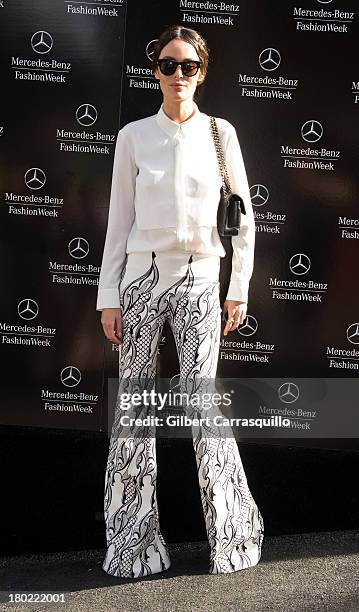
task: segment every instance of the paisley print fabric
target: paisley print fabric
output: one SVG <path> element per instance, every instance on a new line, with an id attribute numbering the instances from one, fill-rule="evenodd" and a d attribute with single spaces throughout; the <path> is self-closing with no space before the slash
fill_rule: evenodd
<path id="1" fill-rule="evenodd" d="M 120 284 L 123 339 L 119 354 L 119 394 L 154 388 L 158 347 L 164 322 L 168 320 L 173 333 L 179 360 L 180 388 L 188 393 L 211 391 L 217 368 L 221 328 L 221 311 L 219 297 L 219 257 L 171 251 L 165 252 L 132 253 L 128 255 Z M 151 405 L 132 406 L 126 410 L 126 415 L 139 419 L 124 427 L 119 420 L 124 413 L 118 401 L 114 413 L 106 472 L 104 505 L 107 549 L 102 568 L 111 576 L 137 578 L 161 572 L 172 566 L 167 545 L 161 533 L 156 492 L 156 431 L 154 425 L 143 425 L 143 417 L 155 415 L 155 407 Z M 209 574 L 229 573 L 251 567 L 259 563 L 264 535 L 263 519 L 250 491 L 236 441 L 230 427 L 216 426 L 212 422 L 204 426 L 192 426 L 192 436 L 201 497 L 210 551 Z M 186 406 L 186 413 L 191 417 L 203 416 L 197 408 Z M 213 405 L 205 415 L 213 416 L 218 409 Z"/>

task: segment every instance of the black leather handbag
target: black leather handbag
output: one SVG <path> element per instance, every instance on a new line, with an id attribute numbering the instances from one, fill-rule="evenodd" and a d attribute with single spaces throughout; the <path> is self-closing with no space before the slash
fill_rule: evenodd
<path id="1" fill-rule="evenodd" d="M 218 128 L 215 117 L 211 116 L 210 121 L 212 135 L 216 149 L 219 167 L 222 179 L 222 185 L 220 189 L 220 198 L 217 215 L 217 227 L 219 235 L 223 237 L 238 235 L 241 222 L 241 213 L 246 214 L 244 203 L 242 197 L 232 192 L 226 167 L 224 154 L 218 131 Z"/>

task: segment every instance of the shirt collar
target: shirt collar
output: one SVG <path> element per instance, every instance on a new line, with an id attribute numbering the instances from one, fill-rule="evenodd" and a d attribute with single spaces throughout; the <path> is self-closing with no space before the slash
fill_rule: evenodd
<path id="1" fill-rule="evenodd" d="M 163 109 L 163 102 L 156 115 L 156 120 L 158 124 L 168 135 L 173 137 L 177 134 L 180 129 L 186 133 L 190 131 L 197 126 L 201 119 L 201 113 L 199 109 L 197 104 L 193 100 L 195 111 L 194 115 L 180 124 L 174 121 L 167 116 Z"/>

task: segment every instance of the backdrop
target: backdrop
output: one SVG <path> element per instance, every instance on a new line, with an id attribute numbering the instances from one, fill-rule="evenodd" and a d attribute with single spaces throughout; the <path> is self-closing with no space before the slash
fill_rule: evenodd
<path id="1" fill-rule="evenodd" d="M 201 111 L 228 119 L 236 128 L 245 161 L 256 221 L 256 250 L 254 271 L 250 286 L 248 317 L 238 330 L 221 339 L 218 376 L 261 382 L 265 399 L 253 401 L 256 415 L 273 405 L 293 410 L 293 436 L 357 438 L 358 422 L 355 410 L 359 357 L 359 298 L 357 274 L 359 234 L 358 195 L 358 124 L 359 80 L 354 58 L 357 50 L 358 16 L 355 0 L 304 0 L 280 2 L 241 0 L 240 4 L 180 0 L 126 3 L 122 0 L 9 2 L 0 2 L 1 30 L 1 247 L 2 295 L 1 302 L 2 424 L 96 431 L 106 431 L 108 416 L 108 381 L 118 375 L 118 347 L 105 340 L 95 306 L 98 280 L 107 221 L 115 139 L 118 129 L 130 121 L 156 113 L 163 97 L 150 69 L 154 41 L 167 26 L 177 23 L 200 30 L 210 49 L 209 71 L 198 102 Z M 160 348 L 159 371 L 163 376 L 176 376 L 178 364 L 172 336 L 165 326 Z M 222 290 L 229 277 L 229 257 L 221 265 Z"/>

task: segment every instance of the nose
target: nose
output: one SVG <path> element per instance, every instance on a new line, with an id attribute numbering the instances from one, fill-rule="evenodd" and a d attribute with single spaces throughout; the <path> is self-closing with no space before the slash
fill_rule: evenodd
<path id="1" fill-rule="evenodd" d="M 175 74 L 176 77 L 178 73 L 178 70 L 182 71 L 180 72 L 180 76 L 183 76 L 181 65 L 178 65 L 174 74 Z"/>

